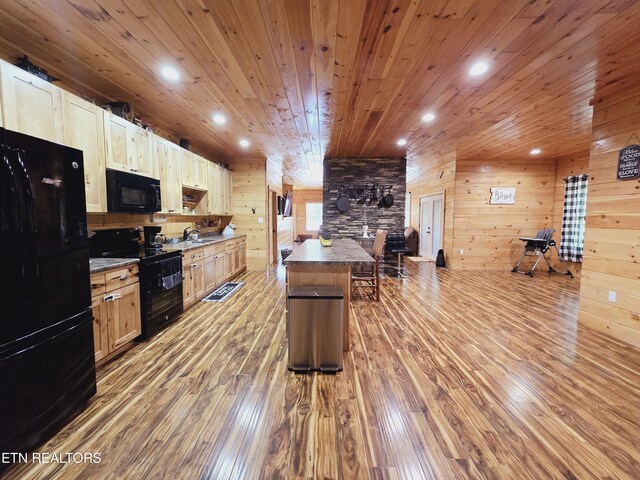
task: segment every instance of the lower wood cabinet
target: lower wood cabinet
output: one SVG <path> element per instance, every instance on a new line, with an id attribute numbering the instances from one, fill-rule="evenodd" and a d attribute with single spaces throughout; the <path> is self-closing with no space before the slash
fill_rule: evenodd
<path id="1" fill-rule="evenodd" d="M 93 291 L 92 304 L 95 358 L 96 362 L 115 352 L 141 334 L 140 296 L 137 266 L 121 269 L 117 269 L 103 273 L 91 275 L 91 282 Z M 116 280 L 125 285 L 120 287 Z"/>
<path id="2" fill-rule="evenodd" d="M 205 291 L 204 262 L 202 260 L 183 266 L 183 308 L 185 309 L 193 304 L 204 295 Z"/>
<path id="3" fill-rule="evenodd" d="M 183 309 L 187 309 L 208 293 L 223 283 L 246 269 L 246 238 L 242 238 L 209 245 L 202 248 L 189 250 L 183 253 Z"/>
<path id="4" fill-rule="evenodd" d="M 215 268 L 215 264 L 216 256 L 210 256 L 204 260 L 204 275 L 205 291 L 211 291 L 216 287 L 217 283 L 217 273 Z"/>

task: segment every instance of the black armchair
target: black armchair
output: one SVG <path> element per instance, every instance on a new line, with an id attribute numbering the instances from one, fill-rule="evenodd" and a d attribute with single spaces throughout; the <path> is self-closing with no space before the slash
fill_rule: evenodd
<path id="1" fill-rule="evenodd" d="M 412 254 L 412 250 L 406 246 L 406 240 L 403 232 L 398 234 L 388 234 L 385 250 L 386 252 L 396 258 L 397 263 L 394 269 L 396 270 L 398 278 L 406 277 L 402 260 L 404 255 Z"/>

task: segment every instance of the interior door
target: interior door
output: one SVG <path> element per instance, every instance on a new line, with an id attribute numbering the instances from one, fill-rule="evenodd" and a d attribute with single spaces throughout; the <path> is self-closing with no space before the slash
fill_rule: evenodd
<path id="1" fill-rule="evenodd" d="M 435 261 L 438 250 L 443 247 L 444 209 L 444 193 L 435 194 L 423 197 L 420 200 L 420 255 L 429 259 Z"/>

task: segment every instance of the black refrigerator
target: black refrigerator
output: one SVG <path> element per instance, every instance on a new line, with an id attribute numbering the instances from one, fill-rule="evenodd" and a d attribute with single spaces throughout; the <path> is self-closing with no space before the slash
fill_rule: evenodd
<path id="1" fill-rule="evenodd" d="M 82 151 L 0 128 L 1 159 L 0 166 L 0 249 L 3 278 L 0 299 L 0 452 L 26 452 L 49 438 L 77 412 L 96 392 L 88 245 Z"/>

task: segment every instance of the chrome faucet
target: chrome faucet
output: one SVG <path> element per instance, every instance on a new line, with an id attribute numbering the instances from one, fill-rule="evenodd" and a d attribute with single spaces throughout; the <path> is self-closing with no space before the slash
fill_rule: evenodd
<path id="1" fill-rule="evenodd" d="M 187 241 L 190 235 L 196 233 L 200 233 L 200 231 L 196 229 L 189 231 L 189 228 L 185 228 L 183 232 L 183 241 Z"/>

